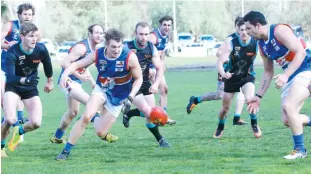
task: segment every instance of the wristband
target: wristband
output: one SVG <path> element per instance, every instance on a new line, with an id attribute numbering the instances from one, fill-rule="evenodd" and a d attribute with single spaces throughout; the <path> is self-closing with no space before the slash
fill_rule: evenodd
<path id="1" fill-rule="evenodd" d="M 261 100 L 262 96 L 258 94 L 254 95 L 258 97 L 259 97 Z"/>

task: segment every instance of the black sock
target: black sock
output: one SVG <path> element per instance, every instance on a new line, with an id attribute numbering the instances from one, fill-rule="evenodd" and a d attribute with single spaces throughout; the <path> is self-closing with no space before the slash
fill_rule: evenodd
<path id="1" fill-rule="evenodd" d="M 197 105 L 199 103 L 198 98 L 199 97 L 195 97 L 194 101 L 193 99 L 194 103 L 195 104 Z"/>
<path id="2" fill-rule="evenodd" d="M 140 116 L 140 112 L 137 108 L 135 109 L 130 110 L 127 114 L 128 118 L 130 118 L 134 116 Z"/>
<path id="3" fill-rule="evenodd" d="M 239 121 L 240 119 L 240 117 L 234 117 L 233 121 L 234 120 L 235 121 Z"/>
<path id="4" fill-rule="evenodd" d="M 220 130 L 224 130 L 224 124 L 223 123 L 219 123 L 218 126 L 218 128 L 216 129 Z"/>
<path id="5" fill-rule="evenodd" d="M 162 138 L 162 137 L 159 132 L 158 127 L 159 126 L 156 126 L 152 128 L 148 128 L 152 134 L 153 134 L 157 141 L 161 140 Z"/>
<path id="6" fill-rule="evenodd" d="M 2 150 L 5 146 L 5 144 L 1 144 L 1 148 Z"/>
<path id="7" fill-rule="evenodd" d="M 257 126 L 257 119 L 251 119 L 251 125 L 255 125 L 256 124 Z"/>

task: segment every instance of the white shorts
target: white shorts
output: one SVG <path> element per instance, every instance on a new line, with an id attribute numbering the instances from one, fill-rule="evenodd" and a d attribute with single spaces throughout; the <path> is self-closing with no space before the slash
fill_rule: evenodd
<path id="1" fill-rule="evenodd" d="M 111 104 L 107 97 L 106 92 L 97 85 L 93 88 L 92 95 L 99 95 L 104 102 L 104 106 L 109 113 L 113 115 L 113 116 L 117 118 L 121 112 L 122 108 L 123 108 L 123 104 L 116 106 Z"/>
<path id="2" fill-rule="evenodd" d="M 6 77 L 5 72 L 1 70 L 1 83 L 5 83 L 6 81 Z"/>
<path id="3" fill-rule="evenodd" d="M 67 96 L 71 90 L 75 88 L 81 88 L 83 91 L 82 87 L 83 86 L 79 83 L 75 81 L 68 81 L 67 83 L 67 87 L 65 89 L 63 88 L 59 85 L 59 86 L 62 92 L 63 91 Z"/>
<path id="4" fill-rule="evenodd" d="M 310 90 L 311 91 L 310 87 L 311 77 L 311 71 L 305 71 L 298 73 L 291 81 L 285 84 L 282 88 L 281 98 L 286 97 L 293 83 L 298 83 L 303 86 L 304 86 Z"/>

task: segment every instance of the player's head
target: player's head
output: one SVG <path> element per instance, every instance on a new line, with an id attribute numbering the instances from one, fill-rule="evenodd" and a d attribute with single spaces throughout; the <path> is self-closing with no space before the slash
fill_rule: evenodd
<path id="1" fill-rule="evenodd" d="M 246 41 L 250 38 L 250 37 L 247 32 L 246 29 L 245 22 L 243 20 L 239 20 L 241 21 L 237 21 L 239 22 L 236 24 L 238 28 L 238 33 L 241 40 L 245 42 Z"/>
<path id="2" fill-rule="evenodd" d="M 101 43 L 102 41 L 103 43 L 104 32 L 103 27 L 101 25 L 97 24 L 94 24 L 88 27 L 88 35 L 89 39 L 90 39 L 97 44 Z"/>
<path id="3" fill-rule="evenodd" d="M 111 28 L 105 32 L 105 41 L 106 53 L 109 58 L 117 58 L 120 54 L 122 50 L 123 44 L 124 34 L 118 30 L 113 28 Z"/>
<path id="4" fill-rule="evenodd" d="M 23 3 L 25 4 L 20 4 L 18 7 L 17 12 L 20 23 L 23 24 L 25 22 L 32 22 L 33 17 L 35 14 L 35 9 L 33 5 L 29 3 Z"/>
<path id="5" fill-rule="evenodd" d="M 239 17 L 236 17 L 234 22 L 236 31 L 237 34 L 239 30 L 239 29 L 238 25 L 237 27 L 238 22 L 242 20 L 243 22 L 243 17 L 237 16 Z"/>
<path id="6" fill-rule="evenodd" d="M 150 28 L 148 24 L 149 23 L 144 22 L 140 22 L 136 24 L 135 31 L 135 36 L 136 34 L 135 38 L 139 45 L 140 44 L 142 46 L 146 46 L 147 44 L 147 38 L 150 32 Z"/>
<path id="7" fill-rule="evenodd" d="M 36 43 L 38 39 L 38 29 L 35 24 L 28 22 L 22 25 L 20 29 L 20 35 L 23 45 L 31 49 L 35 48 Z"/>
<path id="8" fill-rule="evenodd" d="M 259 39 L 263 37 L 263 33 L 265 29 L 265 27 L 262 27 L 267 25 L 267 22 L 265 16 L 261 13 L 257 11 L 251 11 L 245 15 L 243 19 L 244 19 L 246 27 L 248 34 L 252 36 L 257 39 Z"/>
<path id="9" fill-rule="evenodd" d="M 170 16 L 167 15 L 163 16 L 159 21 L 160 25 L 159 29 L 160 28 L 161 33 L 165 35 L 165 36 L 169 35 L 171 27 L 173 24 L 173 18 Z"/>

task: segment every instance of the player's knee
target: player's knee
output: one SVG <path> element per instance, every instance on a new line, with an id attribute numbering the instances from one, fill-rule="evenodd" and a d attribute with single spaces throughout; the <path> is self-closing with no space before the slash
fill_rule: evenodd
<path id="1" fill-rule="evenodd" d="M 161 95 L 167 95 L 168 93 L 168 86 L 166 85 L 161 85 L 160 87 L 160 91 Z"/>
<path id="2" fill-rule="evenodd" d="M 88 124 L 91 120 L 92 116 L 90 115 L 83 115 L 82 118 L 83 124 Z M 94 113 L 93 115 L 95 115 Z"/>
<path id="3" fill-rule="evenodd" d="M 5 121 L 10 125 L 12 125 L 16 123 L 17 122 L 17 118 L 5 118 Z"/>
<path id="4" fill-rule="evenodd" d="M 228 113 L 229 111 L 229 105 L 223 105 L 222 110 L 224 111 L 222 112 Z"/>
<path id="5" fill-rule="evenodd" d="M 41 121 L 34 121 L 33 120 L 32 125 L 34 129 L 38 129 L 41 125 Z"/>
<path id="6" fill-rule="evenodd" d="M 69 112 L 70 117 L 73 118 L 77 116 L 79 112 L 79 110 L 77 109 L 70 109 Z"/>
<path id="7" fill-rule="evenodd" d="M 107 134 L 107 132 L 104 132 L 96 131 L 97 136 L 101 138 L 105 137 Z"/>
<path id="8" fill-rule="evenodd" d="M 219 91 L 216 93 L 216 100 L 219 100 L 223 98 L 224 93 Z"/>
<path id="9" fill-rule="evenodd" d="M 290 113 L 293 113 L 295 109 L 295 108 L 291 102 L 287 101 L 283 101 L 282 104 L 282 109 L 287 116 L 287 117 L 291 117 L 293 115 Z"/>
<path id="10" fill-rule="evenodd" d="M 139 109 L 141 113 L 142 112 L 144 115 L 144 116 L 149 118 L 150 113 L 151 109 L 151 107 L 149 106 L 144 106 Z"/>
<path id="11" fill-rule="evenodd" d="M 283 124 L 288 127 L 289 127 L 288 120 L 287 119 L 283 119 Z"/>

